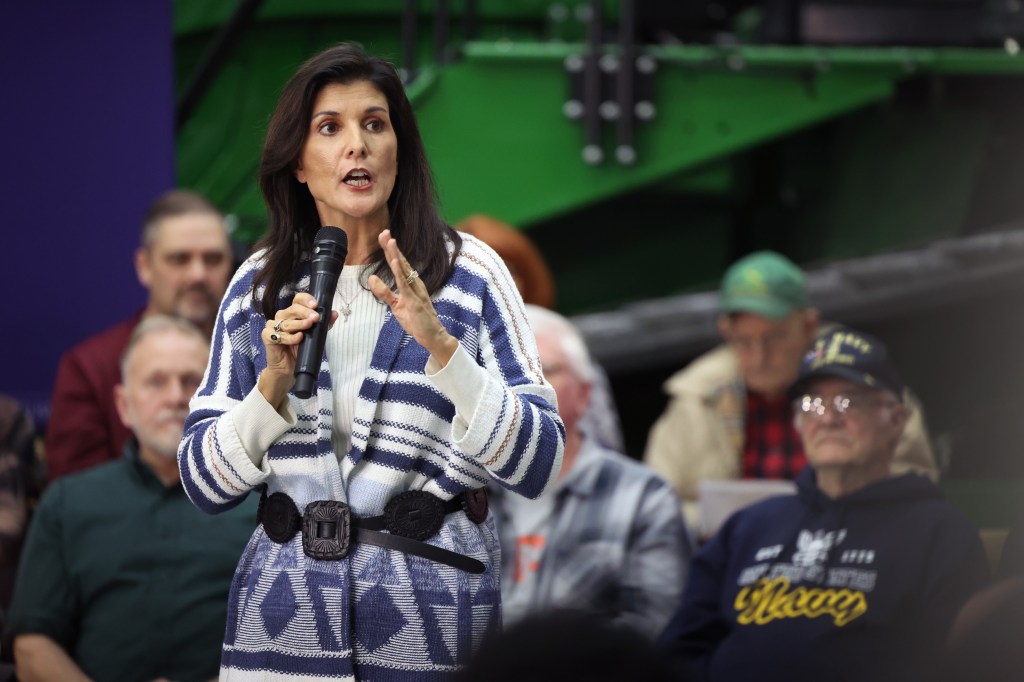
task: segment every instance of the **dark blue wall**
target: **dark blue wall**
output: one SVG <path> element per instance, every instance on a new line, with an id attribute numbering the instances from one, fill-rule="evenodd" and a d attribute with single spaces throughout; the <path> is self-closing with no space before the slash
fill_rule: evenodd
<path id="1" fill-rule="evenodd" d="M 142 214 L 151 199 L 174 183 L 173 74 L 172 0 L 120 0 L 36 2 L 23 0 L 6 3 L 0 13 L 0 67 L 3 71 L 0 122 L 3 140 L 0 283 L 5 294 L 0 321 L 0 391 L 22 400 L 40 420 L 44 419 L 60 354 L 79 340 L 124 318 L 145 303 L 145 296 L 131 266 Z"/>

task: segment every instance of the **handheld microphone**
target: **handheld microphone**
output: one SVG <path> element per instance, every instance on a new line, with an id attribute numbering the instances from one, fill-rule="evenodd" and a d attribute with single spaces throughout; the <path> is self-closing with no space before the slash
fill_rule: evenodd
<path id="1" fill-rule="evenodd" d="M 310 286 L 309 292 L 317 301 L 320 318 L 305 334 L 298 348 L 295 369 L 296 380 L 293 391 L 296 396 L 303 399 L 311 397 L 316 385 L 324 355 L 325 342 L 330 320 L 335 290 L 348 250 L 346 233 L 338 227 L 325 226 L 318 231 L 315 237 L 311 261 Z"/>

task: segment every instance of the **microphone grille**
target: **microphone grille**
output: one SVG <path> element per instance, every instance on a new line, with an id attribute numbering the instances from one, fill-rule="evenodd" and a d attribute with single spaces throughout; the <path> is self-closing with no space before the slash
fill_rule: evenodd
<path id="1" fill-rule="evenodd" d="M 324 226 L 319 229 L 314 238 L 314 245 L 323 242 L 328 242 L 341 245 L 347 248 L 347 236 L 345 232 L 338 227 L 330 226 Z"/>

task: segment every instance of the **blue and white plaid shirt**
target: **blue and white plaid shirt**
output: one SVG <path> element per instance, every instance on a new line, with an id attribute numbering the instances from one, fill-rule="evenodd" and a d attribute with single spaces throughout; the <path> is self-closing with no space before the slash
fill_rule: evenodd
<path id="1" fill-rule="evenodd" d="M 679 606 L 691 556 L 691 547 L 680 509 L 679 498 L 666 482 L 641 463 L 603 447 L 586 436 L 570 472 L 557 485 L 536 501 L 511 498 L 511 494 L 494 486 L 491 499 L 502 547 L 502 591 L 506 625 L 530 613 L 553 608 L 572 608 L 589 611 L 655 638 Z M 522 505 L 540 505 L 541 509 L 525 509 Z"/>

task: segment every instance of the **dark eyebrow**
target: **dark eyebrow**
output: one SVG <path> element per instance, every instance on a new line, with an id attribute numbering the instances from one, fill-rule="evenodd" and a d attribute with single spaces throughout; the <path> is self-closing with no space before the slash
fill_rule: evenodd
<path id="1" fill-rule="evenodd" d="M 313 113 L 312 119 L 320 116 L 337 116 L 340 114 L 336 111 L 328 110 Z M 367 108 L 364 113 L 365 114 L 381 112 L 387 113 L 386 108 L 374 105 Z"/>

